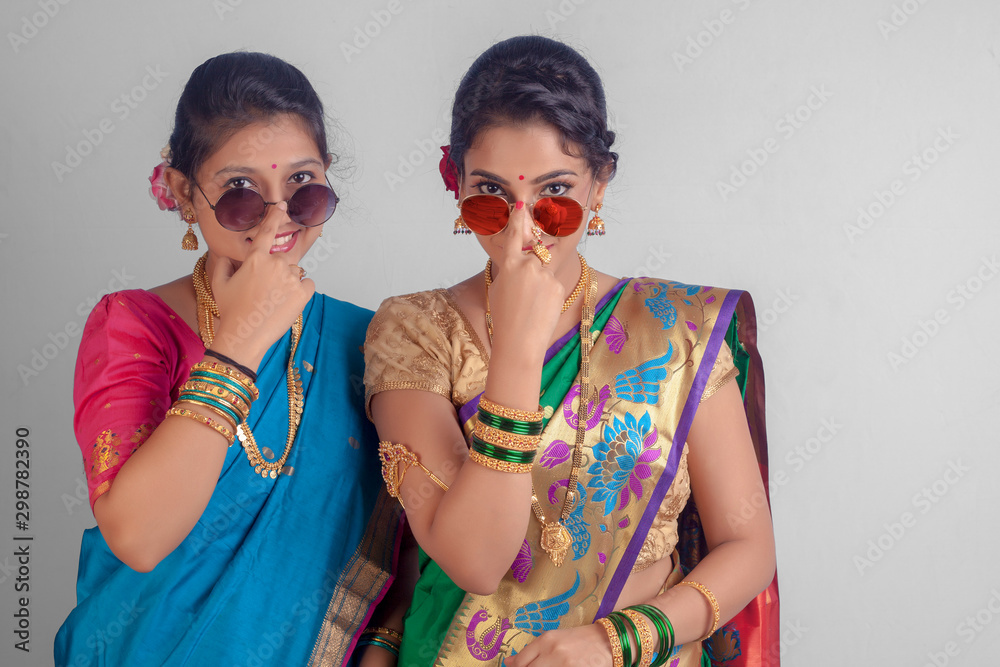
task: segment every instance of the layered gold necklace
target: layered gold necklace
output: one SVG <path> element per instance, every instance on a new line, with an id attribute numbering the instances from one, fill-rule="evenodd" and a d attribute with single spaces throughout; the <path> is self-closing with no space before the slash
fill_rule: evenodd
<path id="1" fill-rule="evenodd" d="M 584 287 L 588 282 L 590 273 L 589 268 L 584 257 L 578 253 L 581 269 L 581 275 L 576 285 L 570 294 L 564 302 L 561 309 L 561 313 L 565 313 L 572 305 L 579 296 Z M 489 340 L 492 345 L 493 331 L 493 323 L 491 313 L 489 297 L 489 289 L 492 284 L 492 260 L 488 258 L 484 274 L 486 289 L 486 312 L 485 316 Z"/>
<path id="2" fill-rule="evenodd" d="M 237 435 L 249 461 L 255 472 L 265 478 L 275 479 L 288 459 L 302 415 L 304 404 L 304 394 L 299 370 L 294 366 L 293 360 L 303 329 L 303 317 L 300 313 L 292 327 L 291 348 L 288 360 L 286 379 L 289 411 L 288 428 L 284 451 L 278 459 L 271 461 L 265 459 L 245 418 L 237 427 Z M 193 280 L 197 301 L 198 331 L 206 349 L 210 348 L 214 340 L 214 317 L 220 317 L 218 307 L 213 296 L 206 269 L 207 253 L 197 261 L 193 273 Z"/>
<path id="3" fill-rule="evenodd" d="M 572 543 L 572 537 L 565 524 L 577 502 L 577 487 L 579 472 L 582 466 L 584 444 L 587 428 L 587 408 L 591 390 L 590 375 L 590 356 L 593 340 L 591 331 L 594 317 L 593 306 L 597 291 L 597 280 L 580 254 L 581 268 L 581 277 L 576 287 L 563 305 L 562 312 L 566 311 L 580 293 L 584 293 L 580 326 L 581 361 L 580 366 L 580 388 L 576 435 L 573 451 L 571 468 L 559 517 L 556 521 L 548 522 L 533 486 L 532 489 L 532 510 L 541 527 L 540 545 L 557 567 L 562 565 Z M 487 292 L 487 304 L 486 315 L 489 335 L 492 343 L 492 321 L 490 315 L 488 292 L 491 281 L 491 265 L 488 261 L 485 273 Z"/>

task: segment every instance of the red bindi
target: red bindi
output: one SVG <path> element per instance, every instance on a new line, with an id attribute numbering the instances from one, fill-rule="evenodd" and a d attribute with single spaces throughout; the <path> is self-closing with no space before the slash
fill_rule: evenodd
<path id="1" fill-rule="evenodd" d="M 525 177 L 523 175 L 519 175 L 519 180 L 524 180 Z"/>
<path id="2" fill-rule="evenodd" d="M 277 165 L 276 164 L 272 164 L 271 167 L 272 169 L 276 169 L 277 167 Z"/>

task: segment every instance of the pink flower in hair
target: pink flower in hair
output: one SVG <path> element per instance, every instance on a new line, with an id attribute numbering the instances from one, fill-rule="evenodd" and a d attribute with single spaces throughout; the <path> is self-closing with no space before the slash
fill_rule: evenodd
<path id="1" fill-rule="evenodd" d="M 166 170 L 169 165 L 165 160 L 155 167 L 149 179 L 151 185 L 150 192 L 151 196 L 158 204 L 160 210 L 171 211 L 177 210 L 179 206 L 171 191 L 164 177 Z"/>
<path id="2" fill-rule="evenodd" d="M 455 164 L 450 158 L 450 145 L 441 147 L 443 156 L 439 164 L 439 169 L 447 190 L 455 193 L 456 200 L 459 199 L 459 186 L 457 168 Z"/>

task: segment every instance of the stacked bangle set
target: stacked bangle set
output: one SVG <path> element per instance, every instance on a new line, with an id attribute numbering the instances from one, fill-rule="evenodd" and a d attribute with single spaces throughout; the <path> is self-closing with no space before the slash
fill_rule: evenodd
<path id="1" fill-rule="evenodd" d="M 675 645 L 673 628 L 667 616 L 655 606 L 642 604 L 629 607 L 621 611 L 616 611 L 597 621 L 607 633 L 612 648 L 613 667 L 659 667 L 666 663 Z M 647 619 L 651 622 L 657 633 L 658 639 L 655 662 L 653 659 L 654 651 L 652 634 L 647 623 Z M 635 641 L 635 650 L 633 656 L 633 637 Z"/>
<path id="2" fill-rule="evenodd" d="M 615 611 L 596 622 L 604 628 L 610 642 L 614 667 L 659 667 L 666 663 L 675 646 L 675 637 L 673 627 L 666 615 L 657 607 L 647 604 L 641 604 L 628 607 L 621 611 Z M 676 586 L 689 586 L 699 591 L 707 600 L 712 610 L 713 622 L 711 629 L 700 641 L 707 639 L 718 629 L 720 618 L 720 610 L 716 598 L 706 586 L 695 581 L 681 581 Z M 657 647 L 654 658 L 652 634 L 646 622 L 648 618 L 657 632 Z"/>
<path id="3" fill-rule="evenodd" d="M 501 406 L 482 396 L 479 403 L 477 423 L 472 437 L 470 459 L 479 464 L 498 471 L 514 473 L 527 473 L 531 471 L 541 437 L 544 413 L 518 410 Z"/>
<path id="4" fill-rule="evenodd" d="M 402 637 L 401 633 L 386 627 L 370 627 L 363 631 L 357 645 L 359 647 L 371 645 L 379 647 L 391 653 L 398 659 Z"/>
<path id="5" fill-rule="evenodd" d="M 191 419 L 216 430 L 231 444 L 235 441 L 237 425 L 244 421 L 249 413 L 251 404 L 259 397 L 259 393 L 252 379 L 246 374 L 227 365 L 204 361 L 197 364 L 192 368 L 188 381 L 181 387 L 178 399 L 168 412 L 167 416 L 179 416 Z M 179 407 L 180 402 L 197 405 L 213 413 L 217 418 L 210 417 L 197 412 Z"/>

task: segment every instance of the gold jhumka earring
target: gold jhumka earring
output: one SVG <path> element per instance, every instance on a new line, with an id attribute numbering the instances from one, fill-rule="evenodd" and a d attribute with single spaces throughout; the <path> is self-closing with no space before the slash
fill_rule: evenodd
<path id="1" fill-rule="evenodd" d="M 188 224 L 188 228 L 182 239 L 181 248 L 184 250 L 197 251 L 199 246 L 197 236 L 194 234 L 192 225 L 195 221 L 194 213 L 189 209 L 183 213 L 183 220 Z"/>
<path id="2" fill-rule="evenodd" d="M 600 210 L 603 206 L 603 203 L 598 203 L 595 208 L 595 216 L 590 221 L 588 225 L 587 236 L 604 236 L 606 232 L 603 220 L 598 215 Z"/>

